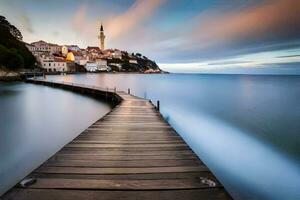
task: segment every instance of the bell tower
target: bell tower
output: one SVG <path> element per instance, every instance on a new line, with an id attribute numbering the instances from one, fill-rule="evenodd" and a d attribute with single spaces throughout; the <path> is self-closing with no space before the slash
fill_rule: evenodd
<path id="1" fill-rule="evenodd" d="M 104 29 L 102 24 L 101 22 L 100 33 L 98 36 L 99 41 L 100 40 L 99 48 L 103 51 L 105 48 L 105 40 Z"/>

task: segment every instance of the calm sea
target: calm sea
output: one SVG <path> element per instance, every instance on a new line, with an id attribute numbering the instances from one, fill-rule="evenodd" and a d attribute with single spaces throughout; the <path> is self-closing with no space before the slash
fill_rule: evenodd
<path id="1" fill-rule="evenodd" d="M 110 106 L 98 100 L 63 90 L 54 88 L 30 84 L 20 83 L 0 83 L 0 195 L 13 186 L 21 179 L 41 164 L 90 125 L 111 110 Z"/>
<path id="2" fill-rule="evenodd" d="M 164 116 L 173 126 L 198 155 L 214 173 L 235 199 L 300 199 L 300 80 L 300 76 L 262 76 L 240 75 L 192 75 L 178 74 L 156 75 L 128 74 L 80 74 L 82 75 L 51 76 L 47 79 L 88 84 L 111 88 L 115 87 L 119 90 L 126 90 L 130 88 L 133 94 L 150 99 L 154 102 L 160 101 L 161 111 Z M 32 118 L 31 110 L 38 106 L 41 113 L 48 106 L 57 109 L 53 101 L 69 105 L 69 101 L 63 101 L 58 99 L 57 95 L 49 93 L 46 102 L 43 102 L 43 106 L 39 105 L 44 97 L 39 97 L 44 95 L 43 90 L 50 90 L 50 88 L 42 89 L 38 86 L 21 84 L 15 89 L 24 93 L 34 91 L 36 87 L 40 88 L 36 95 L 36 100 L 28 94 L 28 104 L 33 104 L 34 106 L 22 110 L 23 118 L 15 120 L 13 114 L 9 120 L 3 115 L 2 106 L 6 104 L 5 109 L 14 110 L 21 105 L 15 102 L 24 102 L 14 94 L 8 94 L 0 96 L 1 114 L 1 120 L 6 119 L 6 123 L 4 127 L 17 128 L 16 123 L 20 123 L 27 127 L 13 132 L 6 128 L 5 140 L 18 140 L 20 146 L 25 142 L 18 139 L 26 129 L 36 133 L 36 124 L 43 123 L 43 130 L 52 130 L 53 123 L 46 122 L 53 120 L 55 113 L 60 112 L 62 121 L 70 115 L 74 116 L 71 109 L 83 109 L 87 113 L 94 112 L 91 107 L 95 106 L 96 102 L 92 99 L 87 98 L 64 91 L 53 89 L 56 93 L 66 94 L 75 99 L 81 98 L 88 102 L 92 100 L 93 104 L 79 103 L 75 106 L 66 107 L 63 111 L 48 109 L 54 114 Z M 57 134 L 55 139 L 50 143 L 58 149 L 64 144 L 61 140 L 68 140 L 80 132 L 73 133 L 72 125 L 63 125 L 70 133 L 66 134 L 69 138 L 64 135 Z M 13 154 L 20 147 L 10 146 L 1 149 L 1 151 L 9 152 L 10 158 L 22 162 L 20 158 Z M 75 115 L 81 130 L 90 125 L 92 120 L 87 123 L 82 115 Z M 26 142 L 33 145 L 40 142 L 41 138 L 29 137 Z M 47 151 L 37 147 L 33 149 L 27 145 L 26 150 L 36 155 L 35 151 Z M 3 96 L 11 95 L 12 101 L 3 101 Z M 43 133 L 44 137 L 50 137 L 51 133 Z M 97 105 L 99 109 L 106 105 Z M 21 163 L 19 168 L 24 167 Z M 1 124 L 0 132 L 3 129 Z M 38 95 L 39 91 L 43 95 Z"/>

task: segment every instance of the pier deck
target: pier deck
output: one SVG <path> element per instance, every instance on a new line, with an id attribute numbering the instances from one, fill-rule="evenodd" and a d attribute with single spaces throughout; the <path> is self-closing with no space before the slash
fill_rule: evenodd
<path id="1" fill-rule="evenodd" d="M 35 180 L 33 184 L 23 187 L 18 184 L 4 195 L 2 199 L 36 199 L 40 200 L 47 199 L 83 199 L 87 200 L 98 199 L 141 199 L 145 200 L 176 199 L 193 199 L 197 200 L 204 199 L 232 199 L 221 184 L 170 125 L 164 120 L 154 105 L 147 100 L 130 95 L 123 92 L 117 92 L 117 96 L 121 99 L 120 103 L 108 114 L 93 124 L 78 136 L 30 174 L 26 177 Z"/>

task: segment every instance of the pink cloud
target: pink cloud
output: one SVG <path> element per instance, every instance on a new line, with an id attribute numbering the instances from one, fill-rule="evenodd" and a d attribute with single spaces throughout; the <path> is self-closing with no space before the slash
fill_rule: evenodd
<path id="1" fill-rule="evenodd" d="M 97 44 L 97 37 L 98 31 L 100 24 L 100 17 L 103 21 L 105 32 L 107 36 L 107 42 L 112 44 L 114 48 L 119 48 L 117 44 L 124 44 L 125 38 L 130 38 L 130 34 L 137 34 L 133 32 L 143 32 L 139 29 L 143 29 L 145 26 L 144 22 L 152 16 L 152 15 L 161 4 L 167 0 L 150 0 L 152 1 L 144 0 L 136 0 L 129 8 L 129 9 L 122 13 L 113 13 L 109 16 L 99 16 L 98 20 L 97 18 L 89 19 L 87 13 L 88 9 L 87 5 L 82 5 L 77 9 L 72 18 L 72 26 L 75 32 L 83 37 L 88 43 L 93 44 Z M 127 39 L 126 45 L 130 44 Z"/>
<path id="2" fill-rule="evenodd" d="M 111 39 L 115 39 L 121 36 L 124 36 L 124 34 L 129 33 L 135 30 L 142 25 L 144 26 L 146 25 L 142 23 L 152 15 L 155 11 L 165 0 L 137 0 L 126 12 L 116 15 L 113 16 L 106 21 L 107 27 L 107 33 L 110 35 Z"/>
<path id="3" fill-rule="evenodd" d="M 216 10 L 203 13 L 198 16 L 194 19 L 194 26 L 189 35 L 189 43 L 193 46 L 198 45 L 207 48 L 216 45 L 223 45 L 240 40 L 255 39 L 255 38 L 287 35 L 294 31 L 292 29 L 300 26 L 300 0 L 268 0 L 260 4 L 237 11 L 233 11 L 224 13 L 220 13 Z"/>

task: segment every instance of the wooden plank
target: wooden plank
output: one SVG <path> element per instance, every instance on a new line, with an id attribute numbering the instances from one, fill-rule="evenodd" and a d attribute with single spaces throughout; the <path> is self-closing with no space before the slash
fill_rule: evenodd
<path id="1" fill-rule="evenodd" d="M 105 180 L 83 179 L 56 179 L 38 178 L 36 182 L 27 188 L 36 188 L 43 189 L 41 188 L 58 189 L 79 189 L 83 190 L 88 189 L 114 190 L 164 190 L 185 189 L 211 188 L 213 188 L 207 184 L 203 183 L 200 179 L 164 179 L 142 180 Z"/>
<path id="2" fill-rule="evenodd" d="M 35 172 L 42 173 L 50 173 L 57 174 L 55 173 L 76 174 L 125 174 L 156 173 L 164 173 L 185 172 L 195 172 L 208 171 L 208 169 L 206 166 L 202 166 L 198 165 L 200 166 L 176 167 L 161 167 L 129 168 L 103 168 L 73 167 L 39 167 L 39 168 L 35 170 Z"/>
<path id="3" fill-rule="evenodd" d="M 182 150 L 189 150 L 189 148 L 188 146 L 170 147 L 133 147 L 127 147 L 129 146 L 123 147 L 67 147 L 67 146 L 62 149 L 67 150 L 71 150 L 76 151 L 74 150 L 83 151 L 90 151 L 90 152 L 107 150 L 112 151 L 158 151 L 169 150 L 173 151 Z"/>
<path id="4" fill-rule="evenodd" d="M 131 131 L 127 133 L 122 131 L 111 131 L 113 130 L 108 131 L 94 130 L 89 130 L 89 131 L 84 133 L 82 136 L 111 136 L 115 137 L 120 136 L 120 137 L 137 138 L 146 138 L 144 139 L 151 138 L 160 138 L 177 137 L 178 139 L 178 136 L 171 132 L 162 132 L 150 131 L 152 132 Z"/>
<path id="5" fill-rule="evenodd" d="M 143 143 L 145 144 L 128 144 L 130 143 L 124 144 L 108 144 L 90 143 L 71 143 L 65 146 L 68 148 L 73 147 L 80 147 L 99 148 L 155 148 L 180 147 L 189 147 L 184 143 L 179 143 L 155 144 Z"/>
<path id="6" fill-rule="evenodd" d="M 71 142 L 73 143 L 88 143 L 107 144 L 170 144 L 177 143 L 181 144 L 185 142 L 184 141 L 179 139 L 164 140 L 160 139 L 159 140 L 155 139 L 150 140 L 142 139 L 137 140 L 131 139 L 127 139 L 113 140 L 113 138 L 99 139 L 95 138 L 96 137 L 92 138 L 86 137 L 87 138 L 82 137 L 78 137 Z"/>
<path id="7" fill-rule="evenodd" d="M 195 159 L 198 160 L 198 158 L 194 155 L 179 155 L 175 154 L 169 155 L 101 155 L 75 154 L 77 155 L 71 154 L 56 154 L 56 155 L 51 158 L 51 159 L 56 160 L 124 160 L 128 161 L 141 160 L 150 160 L 148 161 L 155 160 L 191 160 Z"/>
<path id="8" fill-rule="evenodd" d="M 124 180 L 130 180 L 132 179 L 137 180 L 168 179 L 205 179 L 214 181 L 216 184 L 221 185 L 213 175 L 210 171 L 201 171 L 203 172 L 199 172 L 169 173 L 160 173 L 138 174 L 62 174 L 64 173 L 58 174 L 53 174 L 37 173 L 35 172 L 31 174 L 31 177 L 36 178 L 62 178 L 81 179 L 85 179 L 106 180 L 111 180 L 115 179 Z"/>
<path id="9" fill-rule="evenodd" d="M 58 152 L 57 155 L 97 155 L 116 156 L 120 156 L 124 155 L 131 156 L 137 155 L 142 156 L 152 156 L 163 155 L 167 156 L 174 155 L 185 155 L 183 156 L 190 155 L 194 155 L 192 151 L 186 150 L 178 150 L 172 151 L 168 150 L 148 151 L 149 150 L 139 151 L 133 150 L 121 151 L 101 150 L 97 150 L 89 151 L 91 150 L 86 150 L 80 149 L 82 150 L 78 150 L 66 149 L 64 148 Z"/>
<path id="10" fill-rule="evenodd" d="M 18 189 L 13 189 L 10 193 L 3 197 L 3 200 L 19 199 L 26 200 L 51 200 L 55 199 L 70 200 L 78 199 L 91 200 L 114 200 L 118 199 L 123 200 L 129 200 L 136 199 L 151 200 L 155 199 L 164 200 L 188 200 L 186 199 L 193 200 L 209 199 L 214 200 L 227 200 L 231 199 L 230 197 L 223 188 L 210 188 L 204 189 L 182 190 L 176 190 L 142 191 L 114 191 L 92 190 L 73 190 L 51 189 Z"/>
<path id="11" fill-rule="evenodd" d="M 154 131 L 159 130 L 157 131 L 166 130 L 172 130 L 172 128 L 168 126 L 166 127 L 150 127 L 152 126 L 145 127 L 147 126 L 143 127 L 118 127 L 111 126 L 107 127 L 103 127 L 91 128 L 86 129 L 89 130 L 96 130 L 111 131 L 113 130 L 125 132 L 123 131 Z"/>
<path id="12" fill-rule="evenodd" d="M 127 160 L 123 161 L 117 160 L 112 161 L 112 160 L 108 161 L 102 160 L 88 160 L 84 159 L 86 160 L 50 160 L 46 162 L 43 166 L 56 167 L 89 167 L 108 168 L 121 167 L 125 168 L 130 167 L 154 167 L 185 166 L 196 166 L 201 164 L 200 161 L 194 160 Z"/>

